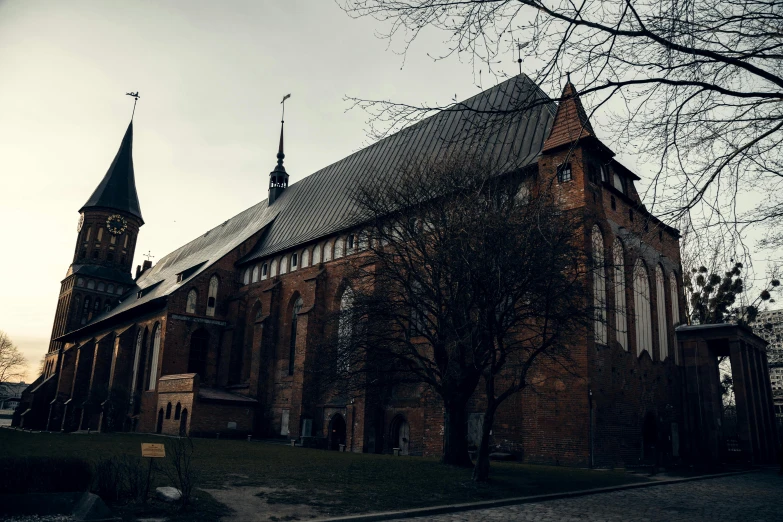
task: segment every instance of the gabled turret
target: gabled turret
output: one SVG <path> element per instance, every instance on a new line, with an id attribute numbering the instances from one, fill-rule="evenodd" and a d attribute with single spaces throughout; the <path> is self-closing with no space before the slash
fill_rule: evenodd
<path id="1" fill-rule="evenodd" d="M 550 152 L 561 147 L 573 144 L 579 140 L 589 137 L 596 137 L 593 129 L 580 100 L 576 89 L 569 79 L 563 91 L 553 125 L 549 136 L 544 143 L 542 153 Z"/>

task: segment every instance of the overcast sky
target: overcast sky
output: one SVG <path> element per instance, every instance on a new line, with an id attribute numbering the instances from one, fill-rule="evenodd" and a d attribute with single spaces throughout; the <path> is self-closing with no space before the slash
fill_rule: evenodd
<path id="1" fill-rule="evenodd" d="M 266 197 L 269 172 L 274 168 L 282 95 L 293 94 L 286 106 L 286 167 L 292 183 L 368 144 L 365 112 L 347 110 L 346 95 L 409 102 L 447 103 L 455 94 L 460 100 L 477 93 L 472 66 L 455 58 L 433 63 L 426 53 L 439 47 L 443 36 L 433 31 L 419 39 L 405 61 L 375 35 L 382 26 L 372 19 L 352 20 L 331 0 L 160 2 L 0 0 L 0 249 L 0 327 L 22 348 L 32 365 L 31 380 L 48 345 L 60 284 L 73 257 L 78 211 L 101 180 L 116 153 L 131 114 L 132 99 L 124 93 L 138 90 L 141 96 L 134 121 L 134 159 L 136 182 L 145 223 L 140 232 L 134 265 L 142 263 L 142 255 L 150 250 L 155 260 Z M 498 69 L 512 75 L 518 71 L 513 55 Z M 497 80 L 484 76 L 483 88 L 490 88 Z"/>

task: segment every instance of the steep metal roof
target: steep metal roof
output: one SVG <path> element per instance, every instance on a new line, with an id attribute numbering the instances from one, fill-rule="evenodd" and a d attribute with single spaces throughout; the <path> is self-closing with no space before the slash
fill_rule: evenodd
<path id="1" fill-rule="evenodd" d="M 445 110 L 351 155 L 289 186 L 273 204 L 262 201 L 164 257 L 136 281 L 136 286 L 122 298 L 122 302 L 112 310 L 97 317 L 86 326 L 64 336 L 63 340 L 78 337 L 78 332 L 94 329 L 95 325 L 138 306 L 168 295 L 202 272 L 258 231 L 267 229 L 255 249 L 242 260 L 248 262 L 334 233 L 356 224 L 360 218 L 351 197 L 352 189 L 359 183 L 374 179 L 393 183 L 404 167 L 418 160 L 436 158 L 452 147 L 476 151 L 490 156 L 507 171 L 533 164 L 540 152 L 551 127 L 557 106 L 525 75 L 519 75 L 461 103 L 453 110 Z M 177 283 L 177 274 L 195 267 L 187 279 Z"/>
<path id="2" fill-rule="evenodd" d="M 336 232 L 355 224 L 360 219 L 352 199 L 352 191 L 357 185 L 374 180 L 393 183 L 406 167 L 418 161 L 438 158 L 452 148 L 471 150 L 488 155 L 505 171 L 523 167 L 535 161 L 550 130 L 557 107 L 526 75 L 518 75 L 459 104 L 452 110 L 445 110 L 351 155 L 289 186 L 271 207 L 279 209 L 278 217 L 257 247 L 241 261 L 248 262 Z"/>
<path id="3" fill-rule="evenodd" d="M 126 212 L 139 218 L 143 222 L 135 182 L 132 154 L 133 122 L 131 121 L 124 136 L 119 149 L 105 176 L 88 200 L 79 211 L 81 212 L 89 208 L 106 208 Z"/>

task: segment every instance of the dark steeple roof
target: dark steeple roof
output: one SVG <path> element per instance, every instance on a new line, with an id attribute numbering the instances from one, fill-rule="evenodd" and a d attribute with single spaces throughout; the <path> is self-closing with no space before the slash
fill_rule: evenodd
<path id="1" fill-rule="evenodd" d="M 543 153 L 564 145 L 569 145 L 579 140 L 591 136 L 595 137 L 595 133 L 588 118 L 575 87 L 569 79 L 562 93 L 561 98 L 550 134 L 543 146 Z"/>
<path id="2" fill-rule="evenodd" d="M 91 208 L 104 208 L 121 211 L 138 217 L 143 222 L 139 202 L 136 190 L 132 155 L 133 123 L 132 120 L 126 131 L 119 149 L 110 167 L 101 182 L 88 200 L 79 211 Z"/>

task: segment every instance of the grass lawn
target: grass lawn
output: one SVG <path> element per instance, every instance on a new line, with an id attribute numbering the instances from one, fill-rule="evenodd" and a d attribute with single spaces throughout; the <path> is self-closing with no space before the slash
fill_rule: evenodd
<path id="1" fill-rule="evenodd" d="M 470 480 L 471 470 L 448 467 L 431 458 L 342 453 L 244 441 L 194 439 L 196 464 L 200 471 L 199 487 L 214 489 L 255 486 L 274 489 L 258 494 L 270 504 L 306 504 L 322 515 L 361 513 L 543 494 L 623 484 L 647 480 L 642 477 L 614 471 L 602 471 L 493 462 L 490 484 L 476 485 Z M 94 461 L 121 454 L 140 455 L 140 442 L 163 442 L 162 437 L 124 434 L 87 435 L 19 432 L 0 428 L 0 456 L 78 456 Z M 168 485 L 160 473 L 156 485 Z"/>

